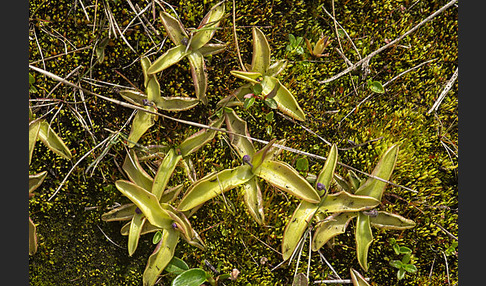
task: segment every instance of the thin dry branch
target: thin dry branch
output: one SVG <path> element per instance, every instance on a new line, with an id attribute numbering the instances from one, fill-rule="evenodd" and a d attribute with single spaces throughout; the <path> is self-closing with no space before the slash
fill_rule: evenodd
<path id="1" fill-rule="evenodd" d="M 452 87 L 458 76 L 458 69 L 457 67 L 455 71 L 453 74 L 446 84 L 443 90 L 436 101 L 435 102 L 431 109 L 426 113 L 429 114 L 434 111 L 437 111 L 442 101 Z"/>
<path id="2" fill-rule="evenodd" d="M 374 51 L 364 58 L 359 61 L 353 65 L 347 68 L 341 72 L 329 78 L 318 82 L 321 84 L 328 83 L 335 80 L 348 73 L 354 70 L 361 65 L 366 62 L 370 60 L 370 59 L 384 50 L 395 45 L 404 38 L 412 33 L 423 25 L 431 20 L 451 6 L 457 2 L 457 0 L 452 0 L 429 16 L 412 28 L 394 40 Z"/>

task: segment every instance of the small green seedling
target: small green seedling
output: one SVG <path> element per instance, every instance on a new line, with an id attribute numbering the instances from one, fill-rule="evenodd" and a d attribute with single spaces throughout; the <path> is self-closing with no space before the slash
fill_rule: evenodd
<path id="1" fill-rule="evenodd" d="M 381 94 L 385 92 L 385 89 L 382 84 L 378 81 L 370 81 L 372 80 L 368 81 L 368 86 L 371 91 L 376 93 Z"/>
<path id="2" fill-rule="evenodd" d="M 391 243 L 395 253 L 398 255 L 403 255 L 402 259 L 400 260 L 394 260 L 390 261 L 390 265 L 398 269 L 397 274 L 398 281 L 406 277 L 405 276 L 407 272 L 411 273 L 415 273 L 417 270 L 416 266 L 415 266 L 411 260 L 412 256 L 412 252 L 410 248 L 404 246 L 400 246 L 392 237 L 389 241 Z"/>
<path id="3" fill-rule="evenodd" d="M 295 37 L 293 34 L 289 34 L 289 44 L 287 44 L 286 49 L 287 52 L 292 53 L 296 53 L 300 55 L 304 53 L 304 48 L 302 47 L 303 41 L 303 37 Z"/>
<path id="4" fill-rule="evenodd" d="M 215 269 L 206 259 L 205 263 L 212 271 L 206 271 L 201 268 L 189 268 L 183 260 L 176 257 L 173 257 L 169 264 L 167 266 L 165 270 L 170 273 L 178 275 L 171 281 L 171 286 L 197 286 L 202 285 L 206 282 L 213 286 L 219 285 L 219 282 L 226 279 L 236 280 L 236 276 L 228 274 L 221 274 L 219 268 Z"/>
<path id="5" fill-rule="evenodd" d="M 29 93 L 36 93 L 37 91 L 37 90 L 33 84 L 35 83 L 35 79 L 31 73 L 29 73 Z"/>
<path id="6" fill-rule="evenodd" d="M 305 157 L 301 157 L 296 160 L 296 169 L 299 171 L 304 173 L 308 171 L 309 167 L 309 163 L 307 158 Z"/>

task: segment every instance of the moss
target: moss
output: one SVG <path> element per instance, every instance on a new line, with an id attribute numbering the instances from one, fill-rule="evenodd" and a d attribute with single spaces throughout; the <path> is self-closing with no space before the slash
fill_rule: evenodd
<path id="1" fill-rule="evenodd" d="M 390 144 L 401 143 L 399 157 L 392 181 L 417 191 L 413 192 L 389 185 L 379 208 L 413 219 L 418 226 L 406 231 L 374 231 L 374 240 L 369 253 L 370 270 L 365 275 L 378 285 L 397 284 L 395 268 L 385 266 L 395 256 L 387 239 L 391 237 L 412 249 L 419 271 L 400 282 L 404 285 L 441 285 L 446 283 L 446 266 L 441 254 L 452 241 L 436 224 L 457 235 L 457 157 L 446 150 L 457 148 L 457 82 L 441 104 L 436 115 L 426 115 L 457 65 L 457 8 L 450 8 L 406 38 L 398 45 L 382 52 L 370 61 L 368 78 L 385 83 L 397 75 L 427 60 L 436 60 L 404 75 L 386 86 L 386 93 L 371 95 L 360 69 L 327 84 L 317 83 L 345 69 L 347 65 L 335 49 L 340 46 L 334 34 L 334 22 L 324 13 L 323 8 L 332 13 L 332 8 L 327 1 L 236 1 L 237 35 L 242 58 L 245 63 L 251 62 L 251 25 L 258 25 L 268 37 L 274 59 L 286 59 L 290 62 L 279 78 L 297 98 L 308 119 L 305 126 L 339 147 L 339 161 L 369 173 L 381 154 Z M 72 104 L 82 99 L 79 92 L 63 86 L 48 94 L 58 83 L 34 72 L 38 93 L 31 94 L 30 98 L 51 98 L 64 103 L 58 114 L 48 106 L 33 109 L 37 117 L 46 114 L 54 129 L 65 141 L 75 156 L 71 161 L 60 159 L 41 144 L 37 144 L 29 171 L 33 173 L 48 170 L 48 176 L 29 203 L 29 213 L 38 227 L 39 251 L 28 259 L 30 285 L 139 285 L 147 259 L 154 248 L 150 235 L 143 236 L 133 257 L 128 257 L 127 250 L 111 244 L 101 231 L 122 247 L 126 247 L 127 239 L 119 233 L 122 223 L 103 223 L 99 216 L 115 204 L 129 202 L 113 186 L 114 181 L 123 177 L 118 167 L 123 163 L 125 148 L 121 141 L 116 143 L 91 176 L 84 171 L 101 153 L 101 149 L 96 150 L 78 165 L 54 199 L 47 201 L 76 162 L 111 133 L 104 129 L 118 130 L 130 116 L 131 110 L 85 95 L 85 103 Z M 290 285 L 296 263 L 270 271 L 281 262 L 280 245 L 285 224 L 299 201 L 262 183 L 267 226 L 258 226 L 248 214 L 237 188 L 207 203 L 190 220 L 208 246 L 207 252 L 196 249 L 183 241 L 176 247 L 176 255 L 187 261 L 191 267 L 204 267 L 205 258 L 225 274 L 236 268 L 241 272 L 237 282 L 228 281 L 227 285 Z M 140 25 L 127 30 L 125 36 L 136 52 L 132 51 L 120 37 L 112 38 L 106 49 L 104 62 L 91 67 L 93 44 L 110 34 L 98 21 L 93 33 L 94 6 L 86 6 L 89 22 L 78 2 L 59 0 L 55 5 L 48 1 L 29 1 L 31 29 L 35 29 L 37 40 L 29 40 L 29 61 L 40 67 L 44 56 L 47 70 L 63 77 L 82 65 L 69 79 L 98 93 L 120 99 L 114 87 L 91 86 L 82 79 L 87 77 L 115 84 L 141 87 L 143 76 L 137 58 L 154 46 Z M 439 8 L 441 3 L 402 1 L 349 1 L 335 3 L 335 17 L 353 39 L 360 56 L 348 41 L 341 39 L 344 54 L 354 62 L 399 36 Z M 228 51 L 208 58 L 208 105 L 169 115 L 207 125 L 218 101 L 243 83 L 228 72 L 240 68 L 232 33 L 231 0 L 226 4 L 227 16 L 214 37 L 228 44 Z M 212 171 L 241 164 L 220 134 L 191 157 L 199 178 Z M 272 136 L 287 139 L 287 146 L 322 156 L 327 156 L 330 147 L 299 126 L 275 114 Z M 347 232 L 335 239 L 333 248 L 325 247 L 320 250 L 342 278 L 349 277 L 349 267 L 359 269 L 354 250 L 354 226 L 351 222 Z M 155 126 L 141 138 L 140 144 L 177 144 L 198 129 L 160 118 Z M 187 61 L 167 69 L 160 77 L 161 90 L 164 95 L 195 96 Z M 316 41 L 322 33 L 332 38 L 327 57 L 316 59 L 307 54 L 295 55 L 285 53 L 289 33 Z M 235 108 L 236 112 L 246 120 L 252 137 L 271 140 L 265 129 L 269 124 L 264 117 L 270 110 L 260 101 L 248 110 Z M 190 2 L 174 1 L 173 7 L 187 27 L 196 27 L 206 11 L 217 1 Z M 120 28 L 133 19 L 133 12 L 126 1 L 109 1 L 110 8 Z M 330 269 L 313 252 L 310 265 L 311 281 L 330 278 Z M 448 271 L 452 282 L 457 281 L 458 263 L 457 256 L 448 256 Z M 156 44 L 161 44 L 165 33 L 157 16 L 153 22 L 163 35 L 152 38 Z M 325 162 L 310 158 L 310 172 L 317 173 Z M 181 181 L 190 185 L 179 169 L 170 181 L 171 186 Z M 299 156 L 284 150 L 279 159 L 291 163 Z M 307 271 L 308 251 L 303 251 L 299 271 Z M 105 2 L 98 1 L 97 21 L 104 18 Z M 162 50 L 151 57 L 152 61 L 172 44 L 167 41 Z M 336 171 L 343 176 L 348 170 L 339 166 Z M 65 45 L 56 32 L 70 41 Z M 68 52 L 84 48 L 64 56 L 65 46 Z M 168 283 L 170 276 L 165 276 L 162 283 Z M 86 123 L 81 123 L 78 112 Z"/>

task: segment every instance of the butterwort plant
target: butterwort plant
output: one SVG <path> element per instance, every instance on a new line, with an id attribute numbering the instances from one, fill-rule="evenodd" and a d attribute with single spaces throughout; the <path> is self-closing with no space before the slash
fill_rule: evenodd
<path id="1" fill-rule="evenodd" d="M 383 229 L 388 229 L 403 230 L 415 227 L 415 222 L 399 215 L 384 211 L 380 211 L 375 208 L 370 208 L 378 205 L 374 203 L 374 206 L 370 205 L 365 209 L 359 211 L 347 212 L 349 211 L 334 212 L 329 216 L 325 217 L 316 225 L 312 241 L 312 250 L 316 251 L 319 249 L 332 238 L 345 232 L 347 226 L 353 218 L 357 218 L 355 229 L 355 237 L 357 257 L 359 264 L 364 271 L 368 271 L 368 266 L 367 257 L 369 248 L 373 240 L 371 226 Z M 349 182 L 345 182 L 342 178 L 335 176 L 336 182 L 348 193 L 360 196 L 372 197 L 377 202 L 381 202 L 382 196 L 388 181 L 395 167 L 399 149 L 398 145 L 394 145 L 386 150 L 373 170 L 370 177 L 365 180 L 360 179 L 355 176 L 351 176 Z M 380 177 L 382 180 L 375 179 Z"/>
<path id="2" fill-rule="evenodd" d="M 282 254 L 284 260 L 290 259 L 296 251 L 306 229 L 324 219 L 326 213 L 350 213 L 371 209 L 379 204 L 378 200 L 370 196 L 356 195 L 344 191 L 340 191 L 332 194 L 329 192 L 333 178 L 338 156 L 338 151 L 336 145 L 332 145 L 331 149 L 324 165 L 318 175 L 314 184 L 314 187 L 320 198 L 318 202 L 301 201 L 295 210 L 289 222 L 285 227 L 282 244 Z"/>
<path id="3" fill-rule="evenodd" d="M 207 82 L 207 74 L 204 60 L 204 56 L 218 53 L 224 51 L 226 44 L 216 43 L 209 43 L 218 28 L 225 11 L 224 1 L 221 1 L 212 7 L 202 20 L 197 28 L 189 32 L 185 28 L 181 21 L 164 11 L 160 13 L 162 23 L 170 39 L 175 45 L 159 57 L 154 63 L 150 65 L 147 72 L 150 76 L 160 72 L 177 63 L 186 57 L 189 61 L 193 82 L 194 82 L 196 98 L 207 105 L 208 101 L 206 96 Z"/>

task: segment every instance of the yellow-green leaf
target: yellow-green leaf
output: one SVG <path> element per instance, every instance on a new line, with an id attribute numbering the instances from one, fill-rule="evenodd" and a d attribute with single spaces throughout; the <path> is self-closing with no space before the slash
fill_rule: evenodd
<path id="1" fill-rule="evenodd" d="M 176 186 L 168 189 L 165 189 L 164 192 L 159 201 L 162 203 L 170 203 L 174 201 L 176 199 L 183 187 L 183 184 L 180 184 Z"/>
<path id="2" fill-rule="evenodd" d="M 249 134 L 247 126 L 247 122 L 243 120 L 236 114 L 234 110 L 226 108 L 224 114 L 225 122 L 228 130 L 233 133 L 242 135 L 249 136 Z M 229 133 L 230 142 L 233 146 L 241 158 L 246 155 L 253 156 L 255 152 L 255 149 L 251 140 L 245 137 L 240 136 Z"/>
<path id="3" fill-rule="evenodd" d="M 43 171 L 37 174 L 29 175 L 29 193 L 31 193 L 41 185 L 47 174 L 47 171 Z"/>
<path id="4" fill-rule="evenodd" d="M 356 269 L 351 268 L 350 271 L 353 286 L 370 286 L 370 285 L 360 273 L 355 270 Z"/>
<path id="5" fill-rule="evenodd" d="M 288 163 L 276 161 L 268 160 L 262 163 L 255 171 L 255 175 L 259 176 L 274 186 L 293 195 L 311 203 L 318 203 L 320 200 L 320 196 L 312 186 L 294 169 Z"/>
<path id="6" fill-rule="evenodd" d="M 262 74 L 260 72 L 248 71 L 243 71 L 233 70 L 229 72 L 236 77 L 250 82 L 254 84 L 258 84 L 259 82 L 257 79 L 262 77 Z"/>
<path id="7" fill-rule="evenodd" d="M 169 263 L 174 255 L 175 248 L 178 242 L 179 238 L 179 232 L 171 228 L 163 230 L 162 238 L 153 252 L 148 259 L 146 267 L 143 274 L 143 286 L 150 286 L 154 285 L 158 277 L 164 269 Z"/>
<path id="8" fill-rule="evenodd" d="M 252 31 L 253 41 L 253 45 L 252 62 L 250 70 L 254 72 L 258 72 L 264 74 L 269 66 L 270 64 L 270 47 L 266 38 L 262 31 L 258 28 L 254 27 Z"/>
<path id="9" fill-rule="evenodd" d="M 217 131 L 212 129 L 202 129 L 185 139 L 179 146 L 181 154 L 184 158 L 188 156 L 202 147 L 211 140 L 213 139 Z M 223 116 L 219 119 L 211 122 L 209 126 L 216 128 L 220 128 L 223 122 Z"/>
<path id="10" fill-rule="evenodd" d="M 276 139 L 274 138 L 261 149 L 259 151 L 255 152 L 253 156 L 251 157 L 252 171 L 255 172 L 257 168 L 261 165 L 262 162 L 266 160 L 267 152 L 271 149 L 273 144 L 275 143 Z"/>
<path id="11" fill-rule="evenodd" d="M 140 60 L 142 68 L 142 72 L 144 77 L 144 87 L 147 87 L 148 82 L 151 77 L 147 73 L 148 68 L 151 66 L 151 62 L 149 58 L 147 57 L 142 57 Z"/>
<path id="12" fill-rule="evenodd" d="M 367 210 L 375 207 L 381 202 L 372 197 L 354 195 L 344 191 L 332 194 L 328 194 L 324 200 L 321 204 L 320 209 L 321 211 L 330 212 L 354 212 L 358 211 Z"/>
<path id="13" fill-rule="evenodd" d="M 189 38 L 182 23 L 178 20 L 166 12 L 165 11 L 160 13 L 160 17 L 167 33 L 172 42 L 176 45 L 181 45 L 183 40 L 181 39 L 185 38 Z"/>
<path id="14" fill-rule="evenodd" d="M 125 204 L 112 210 L 108 212 L 103 214 L 101 217 L 102 220 L 107 222 L 112 221 L 120 221 L 131 220 L 135 213 L 136 205 L 132 203 L 128 203 L 130 204 Z"/>
<path id="15" fill-rule="evenodd" d="M 378 216 L 370 216 L 370 221 L 371 225 L 378 228 L 387 229 L 391 229 L 400 230 L 412 228 L 416 225 L 414 221 L 403 217 L 399 215 L 386 212 L 382 211 L 378 211 Z"/>
<path id="16" fill-rule="evenodd" d="M 154 125 L 156 115 L 146 112 L 138 110 L 133 120 L 130 132 L 128 138 L 128 147 L 132 149 L 141 137 L 150 127 Z M 151 106 L 146 106 L 145 109 L 150 111 L 155 112 L 155 108 Z"/>
<path id="17" fill-rule="evenodd" d="M 205 16 L 201 22 L 198 28 L 199 31 L 196 32 L 193 37 L 190 46 L 193 51 L 197 50 L 205 45 L 213 36 L 225 12 L 225 8 L 224 1 L 221 1 L 211 8 L 211 9 Z"/>
<path id="18" fill-rule="evenodd" d="M 207 86 L 207 76 L 204 59 L 201 53 L 197 52 L 188 53 L 187 57 L 188 57 L 191 69 L 191 73 L 193 81 L 195 88 L 195 92 L 196 96 L 203 104 L 207 104 L 208 100 L 205 94 Z"/>
<path id="19" fill-rule="evenodd" d="M 321 56 L 324 51 L 324 50 L 329 43 L 328 40 L 329 37 L 327 36 L 319 39 L 317 43 L 316 43 L 312 52 L 313 55 L 318 57 Z"/>
<path id="20" fill-rule="evenodd" d="M 136 204 L 138 208 L 142 211 L 150 222 L 154 225 L 163 228 L 171 228 L 172 219 L 162 208 L 159 203 L 158 199 L 151 193 L 136 185 L 129 181 L 122 180 L 118 180 L 115 184 L 118 190 Z"/>
<path id="21" fill-rule="evenodd" d="M 319 183 L 323 184 L 325 188 L 321 190 L 318 190 L 320 196 L 321 196 L 327 191 L 325 190 L 329 190 L 331 185 L 334 174 L 335 169 L 337 162 L 338 157 L 338 153 L 337 146 L 333 144 L 327 158 L 325 163 L 318 176 L 316 180 L 316 187 L 318 183 Z"/>
<path id="22" fill-rule="evenodd" d="M 270 66 L 268 68 L 265 73 L 265 75 L 273 77 L 277 76 L 280 73 L 285 69 L 287 64 L 287 60 L 278 60 Z"/>
<path id="23" fill-rule="evenodd" d="M 226 44 L 216 44 L 208 43 L 206 44 L 197 50 L 204 56 L 209 55 L 213 55 L 224 51 L 226 47 Z"/>
<path id="24" fill-rule="evenodd" d="M 178 209 L 185 211 L 189 210 L 204 203 L 205 202 L 219 195 L 224 192 L 234 188 L 246 182 L 254 176 L 251 171 L 251 167 L 247 165 L 243 165 L 232 169 L 226 169 L 218 173 L 207 176 L 198 181 L 189 188 L 179 204 Z"/>
<path id="25" fill-rule="evenodd" d="M 121 90 L 119 92 L 122 97 L 130 103 L 136 105 L 143 105 L 143 101 L 147 99 L 147 95 L 138 91 L 134 90 Z"/>
<path id="26" fill-rule="evenodd" d="M 145 215 L 142 213 L 135 213 L 131 221 L 129 233 L 128 238 L 128 252 L 129 256 L 132 256 L 136 249 L 137 248 L 140 235 L 142 227 L 146 219 Z"/>
<path id="27" fill-rule="evenodd" d="M 368 270 L 368 265 L 367 261 L 368 251 L 373 239 L 372 232 L 370 224 L 370 217 L 366 215 L 361 212 L 358 213 L 355 232 L 356 248 L 358 261 L 363 270 L 366 271 Z"/>
<path id="28" fill-rule="evenodd" d="M 188 97 L 160 97 L 158 101 L 155 102 L 156 106 L 161 109 L 163 110 L 176 112 L 183 111 L 190 109 L 197 105 L 200 102 L 199 99 Z"/>
<path id="29" fill-rule="evenodd" d="M 50 150 L 62 157 L 70 160 L 72 157 L 71 153 L 69 149 L 65 144 L 61 138 L 59 137 L 45 120 L 40 120 L 40 127 L 38 137 Z"/>
<path id="30" fill-rule="evenodd" d="M 29 255 L 32 255 L 36 253 L 37 249 L 37 242 L 36 227 L 34 223 L 29 216 Z"/>
<path id="31" fill-rule="evenodd" d="M 357 216 L 358 213 L 354 212 L 347 212 L 345 213 L 337 213 L 333 214 L 317 224 L 314 233 L 312 241 L 312 250 L 316 251 L 319 249 L 332 238 L 336 236 L 345 232 L 347 226 L 352 219 Z"/>
<path id="32" fill-rule="evenodd" d="M 398 154 L 398 145 L 393 145 L 384 153 L 372 172 L 372 176 L 378 177 L 385 180 L 389 180 L 394 169 Z M 375 198 L 381 202 L 382 195 L 385 189 L 387 183 L 370 177 L 358 189 L 354 194 L 361 195 L 370 196 Z"/>
<path id="33" fill-rule="evenodd" d="M 305 115 L 297 102 L 295 98 L 285 86 L 279 82 L 280 86 L 276 93 L 275 97 L 273 98 L 277 103 L 279 111 L 280 110 L 285 114 L 297 120 L 304 121 L 305 119 Z"/>
<path id="34" fill-rule="evenodd" d="M 139 162 L 136 152 L 131 149 L 127 154 L 123 163 L 122 168 L 125 172 L 130 180 L 132 182 L 148 191 L 151 191 L 153 182 L 153 178 L 143 169 Z"/>
<path id="35" fill-rule="evenodd" d="M 274 99 L 280 88 L 280 83 L 277 78 L 270 76 L 263 76 L 263 78 L 261 82 L 262 88 L 262 93 L 261 91 L 262 96 L 263 96 L 268 99 Z M 278 103 L 275 107 L 276 108 L 278 107 Z"/>
<path id="36" fill-rule="evenodd" d="M 171 205 L 167 204 L 160 204 L 164 209 L 175 222 L 177 230 L 181 232 L 184 238 L 188 243 L 201 249 L 205 251 L 205 245 L 196 232 L 192 227 L 189 221 L 185 215 L 180 211 Z"/>
<path id="37" fill-rule="evenodd" d="M 264 218 L 263 202 L 261 190 L 256 177 L 254 177 L 244 184 L 242 189 L 244 201 L 249 213 L 255 220 L 259 225 L 264 225 Z"/>
<path id="38" fill-rule="evenodd" d="M 162 55 L 148 68 L 147 73 L 148 75 L 154 74 L 160 72 L 173 65 L 180 61 L 180 60 L 186 56 L 186 51 L 185 53 L 186 48 L 185 46 L 181 44 L 174 47 L 168 50 Z"/>
<path id="39" fill-rule="evenodd" d="M 286 226 L 284 232 L 282 242 L 282 253 L 284 261 L 290 258 L 295 250 L 303 234 L 306 229 L 310 224 L 314 215 L 318 209 L 318 205 L 304 201 L 302 201 L 295 210 L 289 222 Z"/>
<path id="40" fill-rule="evenodd" d="M 160 86 L 155 75 L 150 75 L 146 87 L 147 100 L 151 102 L 157 102 L 161 101 L 161 97 Z"/>
<path id="41" fill-rule="evenodd" d="M 163 194 L 169 180 L 176 166 L 182 157 L 180 154 L 176 154 L 176 152 L 174 149 L 170 149 L 165 156 L 157 171 L 155 178 L 154 178 L 152 187 L 150 189 L 157 199 L 160 200 Z"/>
<path id="42" fill-rule="evenodd" d="M 29 123 L 29 164 L 30 166 L 31 159 L 35 145 L 35 144 L 37 140 L 40 128 L 41 124 L 40 126 L 41 121 L 40 120 L 36 120 Z"/>

